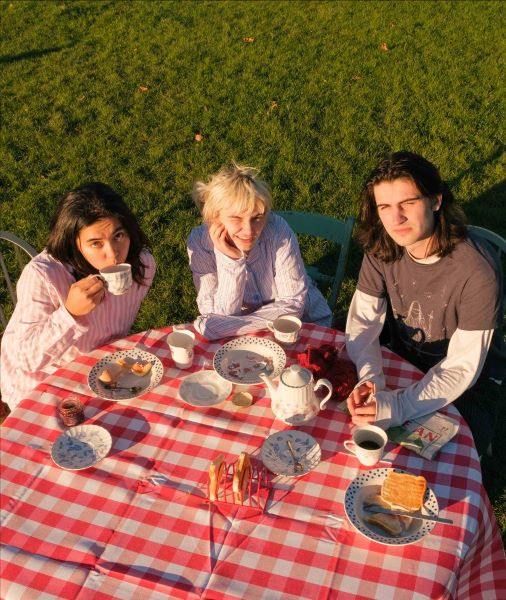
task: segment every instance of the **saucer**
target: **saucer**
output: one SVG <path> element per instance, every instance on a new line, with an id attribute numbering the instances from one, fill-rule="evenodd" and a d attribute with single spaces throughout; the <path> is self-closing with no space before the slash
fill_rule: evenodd
<path id="1" fill-rule="evenodd" d="M 232 390 L 232 383 L 223 379 L 215 371 L 207 370 L 191 373 L 183 379 L 179 389 L 179 397 L 185 402 L 193 406 L 200 407 L 206 407 L 221 403 L 229 396 Z"/>

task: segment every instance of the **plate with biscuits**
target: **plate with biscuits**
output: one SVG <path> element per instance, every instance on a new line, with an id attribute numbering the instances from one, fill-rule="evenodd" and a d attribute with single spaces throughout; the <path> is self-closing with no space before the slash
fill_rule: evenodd
<path id="1" fill-rule="evenodd" d="M 353 527 L 364 536 L 381 544 L 392 545 L 403 545 L 415 543 L 430 533 L 436 522 L 423 519 L 423 516 L 438 517 L 439 508 L 436 496 L 428 486 L 424 477 L 413 475 L 399 469 L 387 468 L 377 468 L 363 472 L 351 482 L 346 491 L 345 498 L 345 511 Z"/>
<path id="2" fill-rule="evenodd" d="M 120 351 L 107 355 L 96 363 L 90 371 L 88 378 L 88 385 L 94 393 L 105 399 L 119 401 L 137 398 L 150 391 L 158 385 L 163 375 L 163 365 L 157 357 L 149 352 L 139 350 L 133 349 Z"/>

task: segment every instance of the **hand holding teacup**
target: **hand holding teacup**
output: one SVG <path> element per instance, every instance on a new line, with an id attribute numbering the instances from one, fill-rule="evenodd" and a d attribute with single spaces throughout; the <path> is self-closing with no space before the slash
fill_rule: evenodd
<path id="1" fill-rule="evenodd" d="M 104 283 L 97 275 L 91 275 L 75 282 L 71 285 L 64 305 L 67 311 L 74 317 L 79 317 L 89 314 L 101 301 L 104 294 Z"/>

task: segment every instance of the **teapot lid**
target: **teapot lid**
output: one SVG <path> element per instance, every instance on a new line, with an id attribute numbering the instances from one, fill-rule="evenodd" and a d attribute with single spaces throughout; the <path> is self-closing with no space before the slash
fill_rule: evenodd
<path id="1" fill-rule="evenodd" d="M 296 364 L 291 366 L 284 371 L 281 376 L 281 381 L 285 384 L 291 387 L 300 387 L 305 386 L 311 381 L 312 377 L 312 373 L 308 369 L 304 368 Z"/>

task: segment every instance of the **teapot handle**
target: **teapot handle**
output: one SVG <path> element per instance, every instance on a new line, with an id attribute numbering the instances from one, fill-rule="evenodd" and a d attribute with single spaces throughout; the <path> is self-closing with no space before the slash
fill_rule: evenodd
<path id="1" fill-rule="evenodd" d="M 333 390 L 333 387 L 331 383 L 328 379 L 323 378 L 318 380 L 314 388 L 314 392 L 315 391 L 322 386 L 327 387 L 328 391 L 327 395 L 320 401 L 320 410 L 322 410 L 330 398 L 332 394 Z"/>

